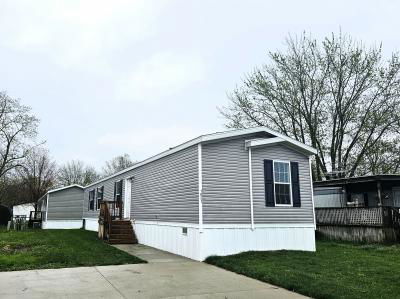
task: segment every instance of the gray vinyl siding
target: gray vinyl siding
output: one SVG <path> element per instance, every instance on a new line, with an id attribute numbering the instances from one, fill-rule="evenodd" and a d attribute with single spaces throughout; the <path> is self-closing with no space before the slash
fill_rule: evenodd
<path id="1" fill-rule="evenodd" d="M 96 202 L 94 206 L 95 210 L 89 210 L 89 192 L 94 189 L 95 191 L 99 187 L 104 187 L 103 200 L 108 201 L 114 201 L 114 183 L 120 180 L 123 180 L 122 193 L 122 199 L 124 202 L 125 196 L 125 184 L 124 179 L 129 178 L 133 176 L 135 169 L 127 172 L 98 183 L 92 186 L 85 188 L 84 192 L 83 213 L 83 218 L 98 218 L 99 212 L 96 208 Z M 95 201 L 97 197 L 97 193 L 95 193 Z"/>
<path id="2" fill-rule="evenodd" d="M 252 149 L 253 196 L 254 204 L 254 219 L 256 224 L 283 223 L 313 223 L 313 217 L 309 163 L 308 157 L 283 145 L 267 146 Z M 251 220 L 250 209 L 249 176 L 248 151 L 245 147 L 245 140 L 251 139 L 251 136 L 234 139 L 207 144 L 203 144 L 202 149 L 203 187 L 202 191 L 203 213 L 203 223 L 208 224 L 250 224 Z M 266 207 L 265 202 L 263 159 L 273 159 L 295 161 L 299 163 L 299 170 L 301 207 Z"/>
<path id="3" fill-rule="evenodd" d="M 132 182 L 132 194 L 131 217 L 137 220 L 162 221 L 170 222 L 191 223 L 199 223 L 198 204 L 198 156 L 197 145 L 193 146 L 135 169 L 134 178 Z"/>
<path id="4" fill-rule="evenodd" d="M 83 218 L 97 218 L 99 211 L 88 211 L 88 205 L 89 191 L 99 187 L 104 186 L 104 200 L 114 201 L 114 182 L 119 180 L 133 177 L 132 183 L 131 200 L 131 219 L 151 221 L 159 221 L 187 223 L 198 223 L 198 158 L 197 145 L 196 145 L 151 162 L 107 180 L 98 183 L 85 189 L 84 193 L 83 214 Z M 122 200 L 125 201 L 125 180 L 123 183 Z"/>
<path id="5" fill-rule="evenodd" d="M 313 215 L 312 194 L 312 185 L 310 175 L 309 157 L 283 145 L 274 145 L 255 148 L 252 149 L 252 162 L 253 184 L 254 218 L 255 224 L 284 223 L 314 223 Z M 264 171 L 263 161 L 266 159 L 277 160 L 284 160 L 298 162 L 299 168 L 300 193 L 301 201 L 301 207 L 266 207 L 265 200 Z"/>
<path id="6" fill-rule="evenodd" d="M 207 224 L 220 223 L 250 223 L 249 175 L 248 168 L 248 153 L 245 147 L 245 140 L 251 137 L 239 138 L 202 145 L 202 183 L 203 223 Z"/>
<path id="7" fill-rule="evenodd" d="M 83 190 L 77 187 L 73 187 L 66 189 L 49 193 L 47 220 L 82 220 Z"/>

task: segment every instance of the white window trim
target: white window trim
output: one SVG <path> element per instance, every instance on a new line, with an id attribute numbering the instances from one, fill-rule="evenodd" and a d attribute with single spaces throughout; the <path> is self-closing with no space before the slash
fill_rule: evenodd
<path id="1" fill-rule="evenodd" d="M 94 187 L 93 189 L 89 190 L 89 211 L 95 211 L 97 210 L 95 204 L 96 206 L 96 191 Z M 90 209 L 90 193 L 93 192 L 94 192 L 93 201 L 94 202 L 93 205 L 93 209 Z"/>
<path id="2" fill-rule="evenodd" d="M 286 160 L 272 160 L 273 162 L 273 172 L 274 192 L 274 202 L 276 207 L 293 207 L 292 189 L 291 174 L 291 168 L 290 161 Z M 289 186 L 289 192 L 290 200 L 290 204 L 277 204 L 276 199 L 276 190 L 275 185 L 277 184 L 288 184 Z M 288 183 L 279 182 L 275 182 L 275 162 L 285 163 L 289 165 L 288 167 L 288 171 L 289 181 Z"/>
<path id="3" fill-rule="evenodd" d="M 104 186 L 99 186 L 101 187 L 98 187 L 94 190 L 96 190 L 95 193 L 95 199 L 96 209 L 94 210 L 99 211 L 100 209 L 100 205 L 98 205 L 99 200 L 98 191 L 99 189 L 103 188 L 102 195 L 102 201 L 104 198 Z"/>
<path id="4" fill-rule="evenodd" d="M 119 179 L 121 180 L 114 181 L 115 191 L 114 197 L 114 201 L 116 201 L 117 196 L 120 195 L 121 199 L 122 202 L 123 198 L 122 196 L 123 192 L 122 193 L 123 186 L 123 179 Z M 116 183 L 120 183 L 122 184 L 121 193 L 118 193 L 118 188 L 116 188 L 115 184 L 118 184 Z"/>

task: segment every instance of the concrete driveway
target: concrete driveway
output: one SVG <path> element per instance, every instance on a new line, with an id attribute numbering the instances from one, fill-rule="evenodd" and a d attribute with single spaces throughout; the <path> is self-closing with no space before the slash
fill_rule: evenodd
<path id="1" fill-rule="evenodd" d="M 0 298 L 128 298 L 237 298 L 305 298 L 295 293 L 206 264 L 194 261 L 152 248 L 141 245 L 116 245 L 121 249 L 148 261 L 148 264 L 72 268 L 7 272 L 0 273 Z"/>

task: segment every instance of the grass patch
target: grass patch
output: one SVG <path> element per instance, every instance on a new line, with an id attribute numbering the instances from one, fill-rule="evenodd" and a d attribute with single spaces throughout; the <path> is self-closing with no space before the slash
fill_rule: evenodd
<path id="1" fill-rule="evenodd" d="M 111 265 L 143 263 L 146 262 L 138 258 L 109 245 L 103 242 L 97 238 L 97 233 L 78 229 L 70 230 L 37 230 L 15 231 L 5 231 L 3 228 L 0 232 L 0 271 L 9 271 L 33 269 L 60 268 L 86 266 Z"/>
<path id="2" fill-rule="evenodd" d="M 237 273 L 242 274 L 266 282 L 315 298 L 400 298 L 400 245 L 366 245 L 326 241 L 317 241 L 317 252 L 285 251 L 248 252 L 222 257 L 214 256 L 207 258 L 206 262 Z"/>

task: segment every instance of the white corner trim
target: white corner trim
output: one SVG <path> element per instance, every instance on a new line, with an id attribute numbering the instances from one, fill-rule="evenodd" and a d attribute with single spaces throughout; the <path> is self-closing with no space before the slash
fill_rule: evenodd
<path id="1" fill-rule="evenodd" d="M 315 210 L 314 199 L 313 188 L 312 171 L 312 165 L 311 156 L 309 156 L 309 165 L 310 173 L 311 195 L 312 204 L 313 214 L 314 228 L 316 231 L 316 221 Z"/>
<path id="2" fill-rule="evenodd" d="M 199 215 L 199 229 L 201 233 L 203 230 L 203 217 L 202 198 L 202 145 L 200 142 L 198 145 L 198 195 Z"/>
<path id="3" fill-rule="evenodd" d="M 254 230 L 254 218 L 253 199 L 253 189 L 252 170 L 252 150 L 250 146 L 248 149 L 248 158 L 249 176 L 249 187 L 250 201 L 250 205 L 251 223 L 251 229 Z"/>
<path id="4" fill-rule="evenodd" d="M 49 193 L 47 193 L 46 200 L 46 213 L 45 218 L 47 222 L 48 217 L 48 213 L 49 201 Z"/>

